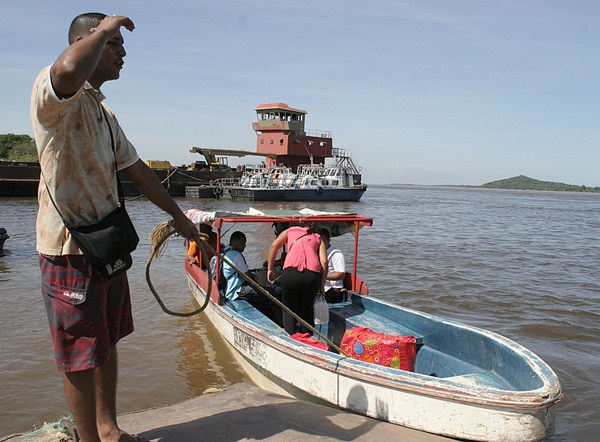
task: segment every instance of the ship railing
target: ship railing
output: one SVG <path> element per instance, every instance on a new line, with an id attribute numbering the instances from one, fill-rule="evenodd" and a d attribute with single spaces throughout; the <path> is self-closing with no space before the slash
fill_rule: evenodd
<path id="1" fill-rule="evenodd" d="M 214 186 L 215 187 L 232 187 L 239 186 L 240 182 L 240 178 L 226 177 L 225 178 L 221 178 L 213 180 L 210 181 L 210 185 Z"/>
<path id="2" fill-rule="evenodd" d="M 354 174 L 361 174 L 362 172 L 361 167 L 357 166 L 354 162 L 352 158 L 351 151 L 347 149 L 333 148 L 332 153 L 334 161 L 331 167 L 335 167 L 350 168 Z"/>
<path id="3" fill-rule="evenodd" d="M 259 163 L 261 164 L 247 164 L 243 166 L 243 172 L 249 172 L 247 173 L 261 171 L 267 168 L 267 166 L 263 163 Z"/>
<path id="4" fill-rule="evenodd" d="M 298 165 L 297 172 L 298 175 L 304 175 L 319 176 L 323 174 L 325 170 L 325 166 L 322 164 L 302 164 Z"/>
<path id="5" fill-rule="evenodd" d="M 332 131 L 327 130 L 311 129 L 306 129 L 305 132 L 306 136 L 316 137 L 321 138 L 332 138 Z"/>

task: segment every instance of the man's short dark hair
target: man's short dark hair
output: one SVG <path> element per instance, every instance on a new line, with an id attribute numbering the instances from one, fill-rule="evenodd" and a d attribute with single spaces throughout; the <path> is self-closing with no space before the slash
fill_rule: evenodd
<path id="1" fill-rule="evenodd" d="M 330 234 L 329 230 L 325 228 L 322 228 L 320 234 L 320 235 L 324 237 L 329 241 L 331 237 Z"/>
<path id="2" fill-rule="evenodd" d="M 230 244 L 232 243 L 246 238 L 246 236 L 243 232 L 239 231 L 236 231 L 232 233 L 230 239 Z"/>
<path id="3" fill-rule="evenodd" d="M 68 36 L 69 40 L 69 44 L 73 44 L 79 36 L 87 36 L 91 28 L 96 28 L 99 24 L 106 16 L 105 14 L 101 13 L 85 13 L 79 15 L 72 20 L 70 27 Z"/>

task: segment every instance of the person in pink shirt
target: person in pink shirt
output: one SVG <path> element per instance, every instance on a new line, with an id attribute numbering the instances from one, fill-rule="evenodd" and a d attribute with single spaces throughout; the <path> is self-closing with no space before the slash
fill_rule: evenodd
<path id="1" fill-rule="evenodd" d="M 310 226 L 293 226 L 284 231 L 274 240 L 269 249 L 268 254 L 267 278 L 269 282 L 275 282 L 274 263 L 278 250 L 286 245 L 287 253 L 285 258 L 281 280 L 282 302 L 302 319 L 314 327 L 314 319 L 313 304 L 316 296 L 323 291 L 327 273 L 327 258 L 326 247 L 319 234 L 315 225 Z M 283 322 L 286 332 L 291 335 L 297 332 L 305 333 L 310 332 L 303 324 L 296 324 L 296 320 L 284 311 L 283 316 Z"/>

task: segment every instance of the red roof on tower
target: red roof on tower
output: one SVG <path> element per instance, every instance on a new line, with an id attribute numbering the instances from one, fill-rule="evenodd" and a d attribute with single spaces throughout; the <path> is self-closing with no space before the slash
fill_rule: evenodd
<path id="1" fill-rule="evenodd" d="M 263 110 L 270 110 L 281 109 L 304 114 L 307 114 L 307 112 L 303 110 L 299 109 L 295 109 L 290 107 L 285 103 L 278 102 L 276 103 L 271 103 L 261 104 L 255 108 L 256 111 Z"/>

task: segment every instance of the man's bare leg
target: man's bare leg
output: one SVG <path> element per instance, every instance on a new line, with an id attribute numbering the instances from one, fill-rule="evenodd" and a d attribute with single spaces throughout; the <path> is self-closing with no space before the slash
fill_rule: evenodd
<path id="1" fill-rule="evenodd" d="M 80 439 L 85 442 L 100 442 L 97 430 L 96 423 L 95 390 L 95 369 L 64 373 L 63 379 L 66 399 L 74 419 L 75 423 Z"/>
<path id="2" fill-rule="evenodd" d="M 119 428 L 117 424 L 116 401 L 116 397 L 118 377 L 118 356 L 116 344 L 111 347 L 111 353 L 109 359 L 103 366 L 96 368 L 95 376 L 96 392 L 96 419 L 98 431 L 101 441 L 106 442 L 119 442 L 136 441 L 141 440 L 128 434 Z"/>
<path id="3" fill-rule="evenodd" d="M 116 396 L 118 376 L 118 357 L 116 344 L 111 347 L 111 352 L 109 358 L 105 364 L 100 367 L 96 368 L 95 376 L 96 386 L 96 421 L 99 435 L 102 441 L 119 441 L 123 432 L 119 429 L 117 424 L 116 403 Z"/>

